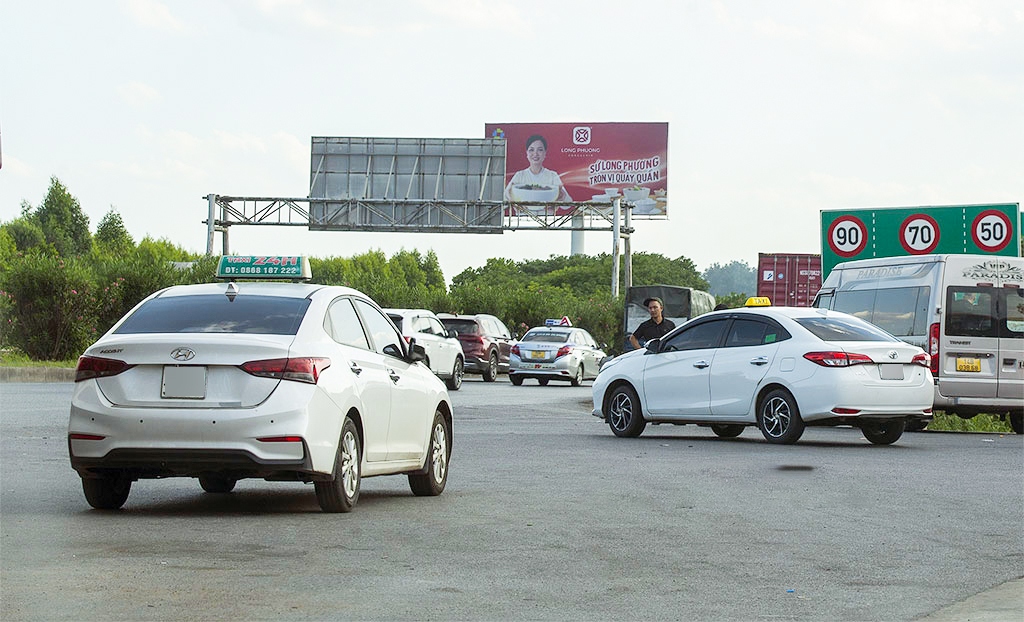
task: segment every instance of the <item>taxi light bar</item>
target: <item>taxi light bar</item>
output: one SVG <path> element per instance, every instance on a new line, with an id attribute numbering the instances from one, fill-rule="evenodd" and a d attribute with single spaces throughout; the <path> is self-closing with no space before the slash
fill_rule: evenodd
<path id="1" fill-rule="evenodd" d="M 745 307 L 768 307 L 772 306 L 772 304 L 769 297 L 749 297 L 744 304 Z"/>
<path id="2" fill-rule="evenodd" d="M 802 356 L 806 359 L 824 367 L 847 367 L 859 364 L 868 364 L 873 362 L 869 356 L 857 353 L 849 353 L 841 351 L 827 351 L 825 352 L 808 352 Z"/>
<path id="3" fill-rule="evenodd" d="M 316 384 L 321 373 L 331 365 L 330 358 L 302 357 L 300 358 L 285 358 L 250 361 L 242 364 L 238 367 L 251 375 L 270 378 Z"/>
<path id="4" fill-rule="evenodd" d="M 257 256 L 225 255 L 219 259 L 215 277 L 223 279 L 271 279 L 310 280 L 312 276 L 308 258 L 301 256 Z"/>
<path id="5" fill-rule="evenodd" d="M 89 356 L 81 356 L 76 367 L 74 382 L 79 382 L 95 378 L 108 377 L 117 375 L 135 366 L 120 360 Z"/>

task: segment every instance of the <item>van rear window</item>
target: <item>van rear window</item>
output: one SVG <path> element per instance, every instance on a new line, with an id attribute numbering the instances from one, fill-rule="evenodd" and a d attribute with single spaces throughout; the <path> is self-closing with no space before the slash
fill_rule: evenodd
<path id="1" fill-rule="evenodd" d="M 846 313 L 878 326 L 890 334 L 900 337 L 926 334 L 929 317 L 928 304 L 931 289 L 927 286 L 913 287 L 836 291 L 832 309 Z"/>
<path id="2" fill-rule="evenodd" d="M 310 303 L 307 298 L 239 295 L 232 301 L 222 294 L 161 297 L 150 300 L 135 311 L 115 330 L 114 334 L 177 333 L 230 333 L 295 335 Z"/>

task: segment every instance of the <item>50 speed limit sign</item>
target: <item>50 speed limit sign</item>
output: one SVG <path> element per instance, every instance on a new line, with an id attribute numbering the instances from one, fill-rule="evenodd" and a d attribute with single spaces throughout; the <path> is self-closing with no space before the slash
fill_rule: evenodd
<path id="1" fill-rule="evenodd" d="M 933 252 L 939 243 L 939 226 L 935 219 L 926 214 L 918 213 L 910 216 L 903 221 L 899 233 L 901 245 L 908 253 L 916 255 L 921 254 L 927 254 Z"/>
<path id="2" fill-rule="evenodd" d="M 849 215 L 845 215 L 836 219 L 830 226 L 827 233 L 827 240 L 830 248 L 835 254 L 845 258 L 856 256 L 866 247 L 868 239 L 868 231 L 864 224 L 859 218 Z"/>
<path id="3" fill-rule="evenodd" d="M 990 252 L 997 252 L 1005 248 L 1013 238 L 1012 224 L 1008 216 L 999 210 L 985 210 L 976 217 L 972 223 L 971 232 L 974 243 L 982 250 Z"/>

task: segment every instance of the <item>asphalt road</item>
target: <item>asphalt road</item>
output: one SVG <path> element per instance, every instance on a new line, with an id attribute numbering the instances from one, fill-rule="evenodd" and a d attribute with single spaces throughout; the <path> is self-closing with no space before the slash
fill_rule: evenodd
<path id="1" fill-rule="evenodd" d="M 471 376 L 453 398 L 456 414 L 449 488 L 438 498 L 414 498 L 404 477 L 368 478 L 353 514 L 321 514 L 310 485 L 245 480 L 231 495 L 204 494 L 194 479 L 137 482 L 123 511 L 90 511 L 67 459 L 66 422 L 71 383 L 0 384 L 0 619 L 6 620 L 611 619 L 766 620 L 914 620 L 1024 575 L 1024 436 L 912 432 L 890 447 L 871 445 L 852 429 L 810 428 L 797 446 L 769 446 L 753 428 L 736 439 L 720 440 L 704 427 L 650 426 L 639 439 L 617 439 L 590 412 L 590 387 L 510 385 L 505 377 L 490 385 Z"/>

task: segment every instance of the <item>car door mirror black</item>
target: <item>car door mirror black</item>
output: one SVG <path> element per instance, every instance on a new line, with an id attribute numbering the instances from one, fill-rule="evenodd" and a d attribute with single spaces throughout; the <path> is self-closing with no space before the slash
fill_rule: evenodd
<path id="1" fill-rule="evenodd" d="M 388 344 L 383 348 L 382 352 L 387 355 L 395 357 L 401 359 L 405 357 L 398 345 L 394 344 Z"/>
<path id="2" fill-rule="evenodd" d="M 661 338 L 655 338 L 650 340 L 646 343 L 645 347 L 648 352 L 654 353 L 658 353 L 661 343 Z"/>
<path id="3" fill-rule="evenodd" d="M 447 337 L 452 338 L 457 338 L 458 336 L 458 331 L 454 329 L 448 329 L 447 332 Z"/>
<path id="4" fill-rule="evenodd" d="M 424 361 L 427 359 L 425 348 L 421 345 L 414 343 L 411 343 L 407 359 L 411 364 L 419 361 Z"/>

